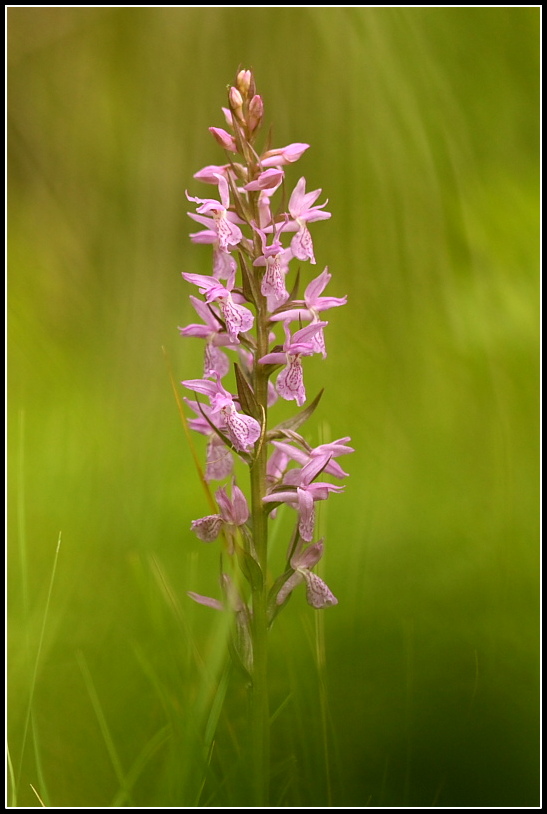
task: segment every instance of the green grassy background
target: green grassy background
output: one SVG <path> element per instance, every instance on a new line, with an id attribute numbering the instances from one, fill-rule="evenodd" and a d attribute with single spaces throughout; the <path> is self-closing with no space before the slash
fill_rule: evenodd
<path id="1" fill-rule="evenodd" d="M 539 8 L 132 8 L 9 8 L 9 30 L 9 668 L 9 741 L 17 793 L 10 804 L 38 806 L 31 782 L 48 806 L 176 806 L 245 804 L 250 786 L 240 751 L 245 727 L 244 691 L 238 679 L 223 679 L 224 619 L 185 598 L 187 589 L 217 596 L 218 548 L 203 545 L 188 531 L 191 520 L 208 512 L 182 431 L 161 347 L 165 346 L 176 381 L 200 375 L 200 342 L 180 339 L 176 329 L 192 319 L 182 271 L 209 273 L 210 250 L 190 244 L 185 192 L 205 194 L 192 172 L 223 157 L 206 128 L 221 125 L 225 88 L 239 66 L 253 66 L 277 146 L 300 140 L 313 145 L 288 178 L 305 174 L 310 188 L 323 187 L 333 218 L 312 228 L 319 271 L 328 263 L 333 278 L 328 293 L 348 296 L 348 306 L 331 312 L 326 362 L 308 360 L 305 380 L 311 395 L 326 384 L 326 393 L 308 434 L 313 443 L 350 434 L 356 453 L 342 461 L 351 474 L 345 493 L 322 505 L 320 524 L 328 539 L 324 574 L 341 604 L 319 615 L 295 596 L 271 634 L 271 707 L 282 705 L 272 727 L 273 805 L 387 806 L 529 806 L 538 805 L 538 146 Z M 48 604 L 59 531 L 63 536 Z"/>

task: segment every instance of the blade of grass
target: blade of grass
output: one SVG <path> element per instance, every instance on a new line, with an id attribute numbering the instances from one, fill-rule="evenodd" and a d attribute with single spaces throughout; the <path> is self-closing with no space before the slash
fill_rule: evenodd
<path id="1" fill-rule="evenodd" d="M 152 556 L 150 560 L 152 572 L 167 604 L 171 609 L 185 637 L 190 641 L 195 663 L 199 673 L 198 690 L 197 697 L 192 705 L 187 721 L 189 737 L 193 735 L 204 748 L 202 768 L 204 774 L 198 785 L 199 791 L 196 797 L 200 797 L 210 761 L 211 747 L 223 704 L 227 685 L 225 674 L 229 672 L 226 663 L 228 652 L 227 642 L 233 620 L 230 613 L 217 614 L 218 620 L 214 637 L 211 644 L 210 657 L 204 661 L 193 637 L 191 627 L 174 589 L 171 585 L 163 568 L 157 557 Z M 190 769 L 189 765 L 183 770 L 187 773 Z M 186 781 L 182 787 L 188 787 Z M 205 730 L 205 741 L 202 734 Z"/>
<path id="2" fill-rule="evenodd" d="M 120 787 L 118 795 L 122 800 L 126 800 L 132 804 L 129 785 L 119 757 L 103 711 L 102 706 L 91 675 L 82 651 L 76 652 L 76 659 L 80 668 L 93 709 L 99 725 L 110 760 Z"/>
<path id="3" fill-rule="evenodd" d="M 46 807 L 52 807 L 43 769 L 41 751 L 39 743 L 38 733 L 34 710 L 31 713 L 31 729 L 35 761 L 36 767 L 36 771 L 43 798 L 44 798 Z"/>
<path id="4" fill-rule="evenodd" d="M 29 784 L 32 790 L 36 796 L 42 807 L 50 807 L 46 805 L 40 796 L 35 788 L 32 784 Z"/>
<path id="5" fill-rule="evenodd" d="M 328 714 L 328 697 L 326 679 L 326 663 L 325 646 L 324 623 L 324 614 L 315 613 L 315 653 L 318 678 L 320 709 L 323 755 L 325 770 L 325 779 L 327 795 L 327 806 L 332 807 L 331 761 L 329 751 Z"/>
<path id="6" fill-rule="evenodd" d="M 125 780 L 125 788 L 119 790 L 111 802 L 110 807 L 122 807 L 126 797 L 127 791 L 131 790 L 149 761 L 160 748 L 163 744 L 167 742 L 171 736 L 171 728 L 170 724 L 166 724 L 153 735 L 143 748 L 128 771 Z"/>
<path id="7" fill-rule="evenodd" d="M 9 779 L 10 788 L 11 796 L 11 807 L 17 807 L 17 786 L 15 780 L 15 774 L 10 750 L 8 745 L 7 750 L 7 759 Z"/>
<path id="8" fill-rule="evenodd" d="M 225 699 L 231 671 L 229 665 L 226 665 L 217 687 L 210 709 L 205 729 L 203 748 L 204 761 L 206 769 L 210 767 L 214 746 L 214 740 Z M 195 807 L 199 806 L 207 778 L 207 774 L 205 771 L 195 800 Z"/>
<path id="9" fill-rule="evenodd" d="M 285 708 L 291 701 L 293 697 L 292 692 L 279 704 L 277 708 L 272 714 L 270 718 L 270 724 L 271 726 Z"/>
<path id="10" fill-rule="evenodd" d="M 35 755 L 37 768 L 41 781 L 44 796 L 46 797 L 44 780 L 42 771 L 36 731 L 32 717 L 32 710 L 39 666 L 42 650 L 53 588 L 56 572 L 61 542 L 61 533 L 60 531 L 57 543 L 51 575 L 48 590 L 38 645 L 32 673 L 28 704 L 23 732 L 19 770 L 19 781 L 21 776 L 24 755 L 29 728 L 32 728 Z"/>
<path id="11" fill-rule="evenodd" d="M 170 609 L 182 632 L 187 639 L 191 644 L 193 657 L 202 677 L 205 670 L 205 665 L 198 649 L 192 636 L 190 627 L 186 616 L 183 611 L 176 593 L 169 581 L 166 573 L 158 558 L 154 555 L 150 555 L 149 560 L 151 571 L 161 594 L 165 602 Z"/>

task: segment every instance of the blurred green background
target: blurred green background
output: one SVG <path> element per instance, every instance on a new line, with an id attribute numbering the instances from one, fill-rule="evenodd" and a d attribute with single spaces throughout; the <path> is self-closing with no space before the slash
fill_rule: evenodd
<path id="1" fill-rule="evenodd" d="M 341 604 L 319 615 L 296 595 L 271 632 L 271 707 L 283 705 L 272 727 L 274 806 L 535 806 L 539 801 L 538 488 L 538 190 L 539 8 L 12 8 L 8 10 L 9 118 L 9 723 L 8 735 L 19 807 L 39 805 L 30 783 L 49 806 L 147 806 L 240 805 L 247 797 L 237 738 L 245 724 L 242 685 L 232 679 L 213 745 L 211 732 L 222 696 L 223 618 L 187 600 L 186 590 L 217 596 L 218 548 L 201 544 L 189 531 L 190 521 L 208 512 L 181 426 L 162 349 L 166 350 L 176 381 L 201 375 L 201 343 L 179 338 L 177 328 L 193 318 L 181 271 L 209 273 L 211 250 L 190 244 L 185 193 L 206 195 L 192 173 L 224 158 L 206 127 L 223 125 L 225 90 L 239 66 L 254 68 L 276 147 L 302 140 L 312 147 L 287 176 L 292 184 L 304 173 L 310 189 L 322 187 L 333 218 L 312 228 L 319 271 L 328 264 L 333 277 L 328 294 L 348 296 L 348 306 L 329 313 L 328 358 L 306 364 L 308 394 L 327 389 L 307 436 L 314 443 L 350 434 L 356 453 L 341 462 L 351 473 L 345 493 L 323 504 L 320 521 L 328 542 L 324 575 Z"/>

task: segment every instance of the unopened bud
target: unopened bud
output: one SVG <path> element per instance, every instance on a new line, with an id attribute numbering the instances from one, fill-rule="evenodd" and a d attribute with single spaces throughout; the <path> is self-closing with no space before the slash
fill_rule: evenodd
<path id="1" fill-rule="evenodd" d="M 219 174 L 228 179 L 228 173 L 230 169 L 230 164 L 225 165 L 208 165 L 202 169 L 195 173 L 193 177 L 206 183 L 218 185 L 218 176 Z"/>
<path id="2" fill-rule="evenodd" d="M 232 86 L 229 91 L 229 101 L 231 109 L 233 113 L 239 120 L 243 120 L 243 99 L 238 89 Z"/>
<path id="3" fill-rule="evenodd" d="M 269 169 L 260 174 L 257 179 L 244 186 L 245 190 L 249 191 L 274 190 L 278 188 L 282 181 L 284 176 L 283 170 L 273 168 L 275 169 Z"/>
<path id="4" fill-rule="evenodd" d="M 238 73 L 236 81 L 237 87 L 245 97 L 247 95 L 251 84 L 252 76 L 250 70 L 242 70 Z"/>
<path id="5" fill-rule="evenodd" d="M 228 126 L 233 128 L 233 118 L 232 113 L 228 108 L 224 107 L 221 107 L 222 111 L 224 115 L 226 122 Z"/>
<path id="6" fill-rule="evenodd" d="M 259 127 L 263 116 L 263 105 L 262 98 L 258 95 L 254 95 L 249 104 L 248 122 L 250 130 L 253 131 Z"/>
<path id="7" fill-rule="evenodd" d="M 232 86 L 229 91 L 229 99 L 232 109 L 236 110 L 242 107 L 243 101 L 241 94 L 238 89 Z"/>
<path id="8" fill-rule="evenodd" d="M 261 157 L 261 164 L 263 168 L 272 167 L 280 167 L 298 160 L 310 145 L 303 143 L 293 143 L 285 147 L 270 150 Z"/>
<path id="9" fill-rule="evenodd" d="M 216 140 L 223 148 L 232 152 L 237 152 L 237 148 L 236 143 L 234 137 L 221 128 L 211 127 L 210 126 L 209 130 L 212 134 Z"/>

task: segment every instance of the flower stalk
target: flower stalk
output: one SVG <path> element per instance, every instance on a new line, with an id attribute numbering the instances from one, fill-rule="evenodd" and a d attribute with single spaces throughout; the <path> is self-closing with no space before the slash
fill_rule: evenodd
<path id="1" fill-rule="evenodd" d="M 223 109 L 228 129 L 209 127 L 216 142 L 225 150 L 226 164 L 205 166 L 193 177 L 217 188 L 218 198 L 186 197 L 198 206 L 188 215 L 204 229 L 190 234 L 193 242 L 212 245 L 212 275 L 182 273 L 185 280 L 196 287 L 202 298 L 189 297 L 200 321 L 179 329 L 183 337 L 196 337 L 205 342 L 203 378 L 182 381 L 195 397 L 186 401 L 197 416 L 188 422 L 191 428 L 207 437 L 206 480 L 231 481 L 230 497 L 225 486 L 217 490 L 218 512 L 193 521 L 192 529 L 200 540 L 209 544 L 221 536 L 228 556 L 238 565 L 247 584 L 246 596 L 241 596 L 226 572 L 219 575 L 223 601 L 191 592 L 192 600 L 217 610 L 230 610 L 234 615 L 234 637 L 230 652 L 249 676 L 254 789 L 255 806 L 268 806 L 269 767 L 268 630 L 298 584 L 305 583 L 307 602 L 317 610 L 336 605 L 338 600 L 319 576 L 312 571 L 323 555 L 324 540 L 315 541 L 315 503 L 344 488 L 318 477 L 329 476 L 339 479 L 347 475 L 334 458 L 353 451 L 347 444 L 349 437 L 313 448 L 298 431 L 319 404 L 320 393 L 307 407 L 303 360 L 316 352 L 326 358 L 324 312 L 346 303 L 346 297 L 321 296 L 332 277 L 327 269 L 307 283 L 302 300 L 298 298 L 299 269 L 290 294 L 286 285 L 292 261 L 317 263 L 308 224 L 331 217 L 322 204 L 316 205 L 321 189 L 306 193 L 306 179 L 298 180 L 289 198 L 287 213 L 278 213 L 272 199 L 286 185 L 285 168 L 300 159 L 310 145 L 299 143 L 258 152 L 256 143 L 265 110 L 251 70 L 241 70 L 228 91 L 228 107 Z M 268 528 L 282 502 L 296 510 L 295 527 L 288 545 L 286 568 L 281 577 L 271 578 L 268 560 Z M 270 428 L 269 410 L 278 398 L 295 402 L 300 411 L 287 420 Z M 250 507 L 233 474 L 235 456 L 248 465 L 250 481 Z"/>

